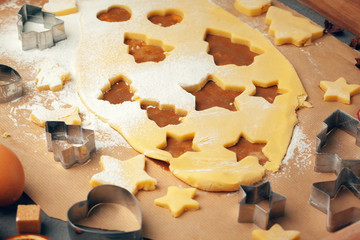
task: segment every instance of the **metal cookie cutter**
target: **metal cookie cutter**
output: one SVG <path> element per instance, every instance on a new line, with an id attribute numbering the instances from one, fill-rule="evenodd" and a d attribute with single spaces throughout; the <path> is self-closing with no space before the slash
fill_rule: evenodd
<path id="1" fill-rule="evenodd" d="M 344 187 L 351 191 L 360 201 L 360 179 L 348 168 L 343 168 L 335 181 L 331 181 L 319 182 L 313 183 L 309 203 L 321 211 L 327 214 L 327 230 L 331 232 L 338 230 L 359 220 L 360 220 L 360 209 L 353 206 L 350 206 L 344 210 L 338 211 L 332 209 L 331 204 L 331 199 L 335 199 L 337 195 L 342 189 Z"/>
<path id="2" fill-rule="evenodd" d="M 332 130 L 336 128 L 344 131 L 356 138 L 355 144 L 360 147 L 360 134 L 359 121 L 346 113 L 340 110 L 336 110 L 328 117 L 323 121 L 323 130 L 317 135 L 316 140 L 316 145 L 315 172 L 334 172 L 337 174 L 345 167 L 350 168 L 356 175 L 360 176 L 360 159 L 344 159 L 340 158 L 337 154 L 333 153 L 324 153 L 320 152 L 322 147 L 326 144 L 327 139 L 328 135 Z"/>
<path id="3" fill-rule="evenodd" d="M 263 229 L 267 229 L 269 226 L 269 220 L 272 218 L 280 217 L 284 215 L 285 209 L 286 197 L 280 194 L 276 193 L 271 190 L 271 186 L 269 181 L 268 181 L 258 186 L 244 185 L 240 185 L 240 196 L 239 209 L 238 222 L 247 223 L 253 222 Z M 258 204 L 264 200 L 269 200 L 269 210 L 263 208 Z"/>
<path id="4" fill-rule="evenodd" d="M 63 21 L 55 17 L 55 14 L 46 12 L 43 12 L 41 7 L 34 6 L 29 4 L 24 4 L 20 9 L 18 13 L 18 21 L 17 23 L 19 39 L 22 41 L 22 49 L 27 50 L 35 48 L 39 48 L 41 50 L 54 46 L 56 42 L 66 39 L 66 35 Z M 39 32 L 33 31 L 25 32 L 24 27 L 26 22 L 31 22 L 43 24 L 45 28 L 50 30 Z"/>
<path id="5" fill-rule="evenodd" d="M 23 93 L 22 79 L 18 72 L 14 69 L 8 66 L 0 64 L 0 103 L 3 103 L 11 101 L 20 97 L 24 94 Z"/>
<path id="6" fill-rule="evenodd" d="M 48 150 L 53 152 L 55 161 L 60 161 L 62 165 L 65 169 L 69 168 L 76 163 L 82 164 L 86 162 L 90 157 L 91 152 L 96 151 L 95 142 L 94 131 L 89 129 L 84 129 L 79 125 L 68 125 L 61 121 L 47 121 L 45 124 L 46 137 Z M 65 141 L 60 141 L 58 140 L 67 140 Z"/>
<path id="7" fill-rule="evenodd" d="M 133 240 L 142 239 L 141 235 L 142 223 L 142 215 L 140 206 L 135 196 L 127 190 L 118 186 L 112 185 L 100 185 L 91 190 L 88 195 L 87 200 L 76 203 L 69 209 L 67 214 L 68 220 L 68 230 L 71 240 L 106 240 L 110 239 L 127 240 Z M 135 216 L 139 226 L 137 230 L 125 232 L 123 231 L 105 230 L 77 225 L 76 223 L 88 217 L 92 210 L 97 206 L 106 203 L 112 203 L 119 204 L 129 209 Z"/>

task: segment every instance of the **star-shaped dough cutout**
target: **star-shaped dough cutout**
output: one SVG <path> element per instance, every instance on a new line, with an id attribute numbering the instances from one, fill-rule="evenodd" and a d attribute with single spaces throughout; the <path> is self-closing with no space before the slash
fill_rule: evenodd
<path id="1" fill-rule="evenodd" d="M 288 231 L 285 231 L 279 224 L 275 224 L 268 230 L 263 230 L 259 229 L 252 231 L 252 235 L 254 240 L 295 240 L 300 239 L 300 233 L 301 232 L 292 230 Z"/>
<path id="2" fill-rule="evenodd" d="M 173 216 L 176 217 L 180 216 L 185 210 L 197 210 L 199 207 L 199 203 L 191 198 L 195 197 L 196 192 L 196 188 L 188 188 L 184 189 L 174 186 L 169 186 L 168 189 L 167 195 L 164 196 L 160 198 L 155 199 L 154 201 L 155 205 L 169 208 Z"/>
<path id="3" fill-rule="evenodd" d="M 303 17 L 299 17 L 292 15 L 292 13 L 286 10 L 281 9 L 277 7 L 271 6 L 268 10 L 266 17 L 265 23 L 270 25 L 269 30 L 269 34 L 275 37 L 275 44 L 280 45 L 288 43 L 291 43 L 297 46 L 306 46 L 311 44 L 311 41 L 322 36 L 323 34 L 323 28 L 319 26 L 313 24 L 307 19 Z"/>
<path id="4" fill-rule="evenodd" d="M 103 171 L 92 176 L 90 183 L 92 186 L 96 186 L 104 184 L 111 184 L 116 185 L 122 187 L 135 194 L 141 189 L 146 190 L 154 190 L 157 180 L 149 176 L 145 171 L 145 155 L 139 155 L 137 156 L 125 161 L 122 161 L 112 157 L 108 156 L 101 156 L 100 163 Z"/>
<path id="5" fill-rule="evenodd" d="M 234 5 L 239 11 L 248 16 L 256 16 L 261 14 L 267 11 L 271 4 L 271 0 L 236 0 Z"/>
<path id="6" fill-rule="evenodd" d="M 336 101 L 341 102 L 346 104 L 350 104 L 350 97 L 359 92 L 360 90 L 360 85 L 356 84 L 347 84 L 346 80 L 342 77 L 333 82 L 329 81 L 321 81 L 320 84 L 320 88 L 324 90 L 325 91 L 324 98 L 325 101 Z"/>
<path id="7" fill-rule="evenodd" d="M 63 121 L 68 125 L 81 125 L 81 119 L 79 115 L 79 111 L 77 107 L 72 106 L 68 108 L 58 108 L 54 110 L 49 110 L 43 107 L 39 107 L 35 109 L 31 112 L 30 118 L 33 122 L 42 127 L 44 127 L 46 121 Z"/>
<path id="8" fill-rule="evenodd" d="M 36 77 L 37 88 L 41 91 L 41 90 L 45 90 L 58 91 L 62 89 L 64 84 L 70 79 L 70 72 L 67 71 L 58 64 L 52 61 L 46 60 L 41 63 L 39 68 L 39 72 L 37 76 Z"/>

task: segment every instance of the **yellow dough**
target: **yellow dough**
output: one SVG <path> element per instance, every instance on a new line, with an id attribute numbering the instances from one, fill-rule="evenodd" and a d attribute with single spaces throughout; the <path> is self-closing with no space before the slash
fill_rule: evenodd
<path id="1" fill-rule="evenodd" d="M 80 6 L 82 10 L 81 23 L 82 35 L 80 45 L 76 55 L 76 77 L 79 95 L 86 106 L 103 120 L 120 132 L 133 148 L 149 157 L 168 162 L 173 173 L 187 183 L 198 188 L 210 191 L 224 191 L 237 190 L 240 183 L 251 184 L 261 179 L 266 169 L 272 171 L 278 171 L 292 136 L 292 130 L 297 123 L 296 108 L 309 105 L 306 101 L 307 95 L 293 67 L 281 53 L 259 32 L 253 29 L 223 9 L 206 0 L 172 0 L 141 1 L 109 0 L 107 1 L 86 1 Z M 237 66 L 233 64 L 216 66 L 212 55 L 208 54 L 208 44 L 204 39 L 207 33 L 231 38 L 233 42 L 248 45 L 253 52 L 258 54 L 250 66 Z M 221 88 L 243 91 L 235 100 L 236 112 L 217 107 L 201 111 L 195 111 L 195 97 L 186 90 L 199 90 L 210 76 Z M 128 53 L 128 45 L 124 44 L 124 37 L 129 37 L 144 40 L 151 44 L 171 48 L 165 60 L 157 63 L 153 62 L 136 63 L 133 56 Z M 142 110 L 140 104 L 157 102 L 160 108 L 172 109 L 185 115 L 179 125 L 171 125 L 161 128 L 153 121 L 148 118 L 146 110 Z M 257 158 L 237 159 L 236 154 L 226 148 L 237 143 L 241 136 L 251 142 L 266 144 L 262 151 L 269 160 L 263 167 L 259 165 Z M 103 95 L 119 78 L 125 79 L 134 93 L 133 101 L 127 101 L 120 104 L 112 104 L 101 99 Z M 111 23 L 98 20 L 96 14 L 112 6 L 122 6 L 131 12 L 130 21 Z M 168 152 L 164 150 L 168 135 L 179 140 L 192 139 L 194 152 L 188 152 L 176 159 Z M 181 23 L 165 28 L 150 22 L 147 18 L 149 14 L 165 12 L 169 9 L 183 16 Z M 256 86 L 268 87 L 277 85 L 279 94 L 272 105 L 260 97 L 253 96 L 256 92 Z"/>
<path id="2" fill-rule="evenodd" d="M 271 0 L 236 0 L 235 2 L 235 6 L 239 11 L 248 16 L 256 16 L 261 14 L 267 11 L 271 4 Z"/>
<path id="3" fill-rule="evenodd" d="M 176 217 L 180 216 L 185 210 L 197 210 L 199 207 L 199 203 L 191 198 L 195 197 L 196 192 L 196 188 L 188 188 L 184 189 L 174 186 L 169 186 L 168 189 L 167 195 L 160 198 L 155 199 L 154 201 L 155 205 L 169 208 L 173 216 Z"/>
<path id="4" fill-rule="evenodd" d="M 30 118 L 33 122 L 42 127 L 44 127 L 46 121 L 63 121 L 67 124 L 72 124 L 79 125 L 81 124 L 81 120 L 79 114 L 78 108 L 71 106 L 73 107 L 65 108 L 60 108 L 53 110 L 49 110 L 43 107 L 41 107 L 34 109 L 31 113 Z"/>
<path id="5" fill-rule="evenodd" d="M 45 90 L 58 91 L 62 89 L 65 82 L 69 80 L 70 76 L 70 73 L 53 61 L 45 60 L 40 64 L 39 71 L 36 77 L 37 88 L 40 90 Z"/>
<path id="6" fill-rule="evenodd" d="M 350 97 L 360 91 L 360 85 L 356 84 L 347 84 L 346 80 L 342 77 L 333 82 L 329 81 L 321 81 L 320 84 L 321 89 L 325 90 L 324 99 L 326 101 L 338 101 L 346 104 L 350 104 Z"/>
<path id="7" fill-rule="evenodd" d="M 293 16 L 291 12 L 281 9 L 277 7 L 271 6 L 268 10 L 266 17 L 265 23 L 270 25 L 269 30 L 269 34 L 275 37 L 275 44 L 280 45 L 288 43 L 291 43 L 297 46 L 306 46 L 311 44 L 311 41 L 320 37 L 323 35 L 323 28 L 319 26 L 312 24 L 307 18 Z"/>
<path id="8" fill-rule="evenodd" d="M 103 170 L 103 171 L 92 176 L 90 183 L 92 186 L 96 186 L 104 184 L 111 184 L 116 185 L 122 187 L 135 194 L 141 189 L 146 190 L 154 190 L 157 182 L 154 178 L 150 177 L 145 171 L 145 155 L 138 155 L 128 160 L 124 161 L 119 160 L 115 158 L 108 156 L 101 156 L 100 164 Z"/>
<path id="9" fill-rule="evenodd" d="M 48 12 L 54 13 L 57 16 L 61 16 L 68 15 L 74 13 L 75 13 L 78 11 L 76 3 L 76 0 L 49 0 L 49 2 L 43 5 L 43 11 Z"/>
<path id="10" fill-rule="evenodd" d="M 300 239 L 300 233 L 301 232 L 292 230 L 290 231 L 285 231 L 279 224 L 275 224 L 268 230 L 263 230 L 259 229 L 252 231 L 252 235 L 254 240 L 296 240 Z"/>

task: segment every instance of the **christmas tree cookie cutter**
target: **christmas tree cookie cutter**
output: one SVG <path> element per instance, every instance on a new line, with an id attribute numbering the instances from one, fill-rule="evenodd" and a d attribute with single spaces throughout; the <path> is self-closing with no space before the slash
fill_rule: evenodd
<path id="1" fill-rule="evenodd" d="M 58 42 L 67 38 L 65 32 L 64 21 L 61 20 L 55 17 L 55 14 L 46 12 L 43 12 L 41 7 L 36 6 L 28 4 L 24 4 L 20 9 L 18 13 L 18 22 L 17 20 L 18 36 L 22 43 L 22 50 L 29 50 L 34 48 L 38 48 L 41 50 L 54 46 Z M 33 31 L 25 32 L 24 29 L 26 22 L 31 22 L 36 23 L 43 24 L 47 30 L 40 32 Z"/>
<path id="2" fill-rule="evenodd" d="M 19 73 L 14 69 L 8 66 L 0 64 L 0 103 L 3 103 L 11 101 L 20 97 L 23 95 L 23 90 L 22 79 Z"/>
<path id="3" fill-rule="evenodd" d="M 321 152 L 322 147 L 324 147 L 327 141 L 328 136 L 331 131 L 336 128 L 344 131 L 356 138 L 355 144 L 360 147 L 360 129 L 359 127 L 360 121 L 339 109 L 335 111 L 323 121 L 323 130 L 317 135 L 316 140 L 315 162 L 315 166 L 314 170 L 317 172 L 333 172 L 337 174 L 345 167 L 351 169 L 358 177 L 360 174 L 360 159 L 343 159 L 335 153 L 331 153 Z"/>
<path id="4" fill-rule="evenodd" d="M 283 216 L 285 212 L 286 197 L 282 195 L 272 191 L 270 182 L 268 181 L 258 186 L 244 185 L 240 185 L 239 198 L 239 209 L 238 222 L 245 223 L 250 223 L 252 222 L 264 229 L 267 229 L 269 226 L 269 221 L 271 218 L 275 218 Z M 268 210 L 260 206 L 259 203 L 265 200 L 269 200 L 269 208 Z"/>
<path id="5" fill-rule="evenodd" d="M 53 152 L 55 161 L 61 162 L 62 166 L 66 169 L 71 167 L 76 163 L 82 164 L 86 162 L 90 157 L 91 153 L 96 150 L 95 142 L 94 131 L 89 129 L 84 129 L 79 125 L 68 125 L 61 121 L 45 121 L 45 127 L 48 151 Z"/>
<path id="6" fill-rule="evenodd" d="M 313 183 L 309 203 L 316 208 L 323 212 L 327 214 L 327 230 L 331 232 L 338 230 L 342 228 L 355 222 L 360 220 L 360 209 L 352 206 L 343 210 L 339 211 L 333 210 L 331 206 L 331 199 L 334 199 L 342 188 L 344 187 L 351 191 L 360 201 L 360 179 L 350 169 L 345 167 L 340 172 L 336 180 L 332 181 L 319 182 Z"/>
<path id="7" fill-rule="evenodd" d="M 112 239 L 123 240 L 138 240 L 142 239 L 141 235 L 142 227 L 142 214 L 140 205 L 135 196 L 127 190 L 118 186 L 112 185 L 101 185 L 92 189 L 87 196 L 87 200 L 78 202 L 71 206 L 67 213 L 67 222 L 70 239 L 75 240 L 108 240 Z M 139 225 L 137 229 L 130 231 L 124 231 L 106 230 L 88 227 L 77 224 L 80 221 L 88 217 L 93 208 L 101 204 L 105 204 L 107 203 L 118 204 L 125 207 L 131 211 L 136 218 L 138 225 Z"/>

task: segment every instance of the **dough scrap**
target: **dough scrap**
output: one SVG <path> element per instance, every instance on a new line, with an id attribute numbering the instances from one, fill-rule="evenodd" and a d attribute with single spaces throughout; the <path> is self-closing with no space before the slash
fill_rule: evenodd
<path id="1" fill-rule="evenodd" d="M 303 17 L 296 17 L 290 12 L 286 10 L 273 6 L 268 9 L 266 16 L 265 23 L 270 25 L 268 33 L 276 38 L 274 40 L 276 45 L 280 45 L 288 43 L 291 43 L 297 46 L 305 46 L 310 45 L 312 40 L 319 38 L 323 35 L 323 28 L 319 26 L 313 24 L 307 19 Z"/>
<path id="2" fill-rule="evenodd" d="M 40 90 L 45 90 L 58 91 L 62 89 L 65 82 L 69 80 L 70 78 L 70 72 L 67 71 L 56 63 L 52 61 L 46 60 L 41 63 L 39 69 L 38 73 L 36 77 L 37 88 Z"/>
<path id="3" fill-rule="evenodd" d="M 298 231 L 293 230 L 285 231 L 279 224 L 275 224 L 268 230 L 264 230 L 260 229 L 254 230 L 252 231 L 252 235 L 254 240 L 281 240 L 279 239 L 288 240 L 296 240 L 300 239 L 300 232 Z"/>
<path id="4" fill-rule="evenodd" d="M 236 143 L 241 136 L 253 143 L 267 143 L 262 151 L 269 160 L 263 167 L 269 171 L 278 171 L 292 136 L 292 130 L 297 123 L 296 109 L 307 105 L 307 95 L 293 67 L 281 53 L 259 32 L 253 29 L 223 9 L 206 0 L 198 0 L 195 5 L 192 0 L 168 0 L 144 1 L 106 0 L 108 1 L 87 1 L 82 3 L 81 8 L 83 13 L 81 19 L 82 38 L 76 55 L 75 68 L 79 96 L 87 107 L 115 129 L 120 132 L 133 148 L 147 156 L 170 163 L 171 171 L 178 177 L 183 175 L 182 180 L 191 185 L 210 191 L 238 190 L 240 183 L 252 184 L 262 178 L 264 170 L 253 157 L 244 161 L 236 158 L 236 154 L 226 148 Z M 218 66 L 214 63 L 213 57 L 207 53 L 208 43 L 203 40 L 206 33 L 229 37 L 235 42 L 249 46 L 250 50 L 259 54 L 249 66 L 237 66 L 233 64 Z M 201 111 L 195 111 L 195 97 L 185 89 L 200 89 L 209 77 L 224 89 L 242 90 L 242 94 L 235 98 L 236 112 L 217 107 Z M 163 46 L 165 43 L 173 48 L 164 60 L 158 63 L 148 62 L 137 64 L 132 55 L 128 54 L 128 47 L 124 42 L 125 37 L 130 35 L 134 38 L 145 39 L 152 39 L 154 45 Z M 160 108 L 174 110 L 185 115 L 180 124 L 161 127 L 147 117 L 146 110 L 141 109 L 141 104 L 156 102 Z M 105 91 L 109 90 L 112 84 L 121 78 L 127 81 L 134 94 L 133 101 L 126 101 L 120 104 L 112 104 L 101 99 Z M 147 14 L 174 8 L 185 16 L 182 22 L 165 29 L 147 20 Z M 101 22 L 96 17 L 97 13 L 114 5 L 120 5 L 131 9 L 132 17 L 127 22 L 115 23 Z M 173 158 L 169 152 L 162 150 L 166 145 L 167 136 L 182 140 L 192 138 L 194 153 L 186 153 L 177 159 Z M 279 94 L 272 105 L 260 97 L 253 96 L 256 92 L 256 86 L 265 88 L 277 85 Z M 243 174 L 236 179 L 221 177 L 226 173 L 231 173 L 231 170 L 225 170 L 223 166 L 230 166 L 241 171 L 247 164 L 254 166 L 254 171 L 245 178 Z M 194 170 L 207 168 L 203 164 L 209 164 L 208 171 L 216 172 L 210 181 Z M 189 166 L 180 163 L 180 159 L 187 159 Z M 221 178 L 230 180 L 225 183 Z M 191 166 L 197 167 L 191 172 Z"/>
<path id="5" fill-rule="evenodd" d="M 266 12 L 271 5 L 271 0 L 236 0 L 234 6 L 235 4 L 236 9 L 237 9 L 244 14 L 248 16 L 256 16 Z"/>
<path id="6" fill-rule="evenodd" d="M 199 203 L 196 201 L 192 199 L 196 194 L 196 188 L 188 188 L 184 189 L 174 186 L 169 186 L 168 189 L 167 195 L 162 197 L 154 200 L 155 205 L 169 208 L 173 216 L 173 217 L 177 217 L 181 215 L 185 210 L 195 210 L 199 209 Z"/>
<path id="7" fill-rule="evenodd" d="M 109 156 L 101 156 L 100 163 L 103 171 L 93 175 L 90 181 L 90 183 L 93 187 L 104 184 L 113 184 L 124 188 L 131 192 L 135 195 L 138 191 L 142 189 L 147 191 L 154 190 L 157 183 L 156 179 L 149 176 L 145 171 L 145 155 L 139 155 L 130 159 L 123 161 L 117 159 Z"/>
<path id="8" fill-rule="evenodd" d="M 65 108 L 60 108 L 53 110 L 49 110 L 43 107 L 39 107 L 33 110 L 30 115 L 30 119 L 39 126 L 44 127 L 46 121 L 64 121 L 66 124 L 71 125 L 81 125 L 81 119 L 79 115 L 79 111 L 77 107 L 71 106 L 73 107 Z"/>
<path id="9" fill-rule="evenodd" d="M 76 0 L 49 0 L 49 2 L 45 4 L 44 5 L 42 10 L 46 12 L 54 13 L 57 16 L 62 16 L 72 14 L 77 12 L 78 10 L 76 2 Z"/>
<path id="10" fill-rule="evenodd" d="M 325 91 L 324 97 L 324 101 L 338 101 L 346 104 L 350 104 L 350 97 L 354 95 L 359 92 L 360 92 L 360 85 L 356 84 L 347 84 L 345 78 L 341 77 L 340 78 L 333 82 L 329 81 L 320 81 L 320 88 Z"/>

